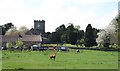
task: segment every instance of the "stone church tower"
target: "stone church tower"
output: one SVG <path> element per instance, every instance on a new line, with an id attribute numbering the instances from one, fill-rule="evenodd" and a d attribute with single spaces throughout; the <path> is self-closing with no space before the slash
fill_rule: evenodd
<path id="1" fill-rule="evenodd" d="M 39 30 L 40 33 L 45 33 L 45 21 L 44 20 L 40 21 L 42 20 L 34 20 L 34 29 Z"/>
<path id="2" fill-rule="evenodd" d="M 43 20 L 34 20 L 34 28 L 32 28 L 27 32 L 24 34 L 29 35 L 44 35 L 45 33 L 45 21 Z"/>

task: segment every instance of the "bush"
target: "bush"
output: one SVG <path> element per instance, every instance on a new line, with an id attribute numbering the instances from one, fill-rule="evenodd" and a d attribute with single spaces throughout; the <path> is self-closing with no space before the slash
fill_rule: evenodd
<path id="1" fill-rule="evenodd" d="M 114 45 L 109 45 L 110 48 L 117 48 L 119 46 L 116 44 L 112 44 Z"/>
<path id="2" fill-rule="evenodd" d="M 7 42 L 6 45 L 7 48 L 12 48 L 13 46 L 11 42 Z"/>
<path id="3" fill-rule="evenodd" d="M 24 43 L 21 41 L 16 41 L 16 46 L 18 47 L 22 47 Z"/>

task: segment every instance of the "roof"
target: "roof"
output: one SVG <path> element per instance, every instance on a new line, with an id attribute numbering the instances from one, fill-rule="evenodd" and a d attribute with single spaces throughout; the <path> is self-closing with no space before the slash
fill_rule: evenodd
<path id="1" fill-rule="evenodd" d="M 32 29 L 34 28 L 31 29 L 27 32 L 24 34 L 29 35 L 41 35 L 39 34 L 43 32 L 39 29 Z"/>
<path id="2" fill-rule="evenodd" d="M 9 36 L 5 35 L 7 36 L 2 36 L 2 42 L 13 42 L 18 40 L 18 37 L 16 36 Z"/>
<path id="3" fill-rule="evenodd" d="M 40 35 L 23 35 L 22 38 L 18 39 L 20 40 L 25 41 L 42 41 L 42 39 Z"/>
<path id="4" fill-rule="evenodd" d="M 19 35 L 6 35 L 4 36 L 0 36 L 0 40 L 2 40 L 2 42 L 14 42 L 18 40 L 25 41 L 30 41 L 41 42 L 42 40 L 42 39 L 41 35 L 21 35 L 22 37 L 17 36 Z M 1 37 L 2 37 L 2 38 L 1 39 Z"/>

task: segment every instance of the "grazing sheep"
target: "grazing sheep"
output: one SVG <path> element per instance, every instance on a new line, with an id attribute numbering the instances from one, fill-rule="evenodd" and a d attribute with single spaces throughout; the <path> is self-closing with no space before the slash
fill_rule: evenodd
<path id="1" fill-rule="evenodd" d="M 56 54 L 55 52 L 54 54 L 52 54 L 50 55 L 50 59 L 54 59 L 55 62 Z"/>
<path id="2" fill-rule="evenodd" d="M 81 51 L 78 49 L 75 51 L 78 53 Z"/>

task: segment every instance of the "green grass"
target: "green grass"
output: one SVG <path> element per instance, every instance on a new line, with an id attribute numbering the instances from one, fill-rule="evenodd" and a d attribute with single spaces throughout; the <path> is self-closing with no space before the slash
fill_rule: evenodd
<path id="1" fill-rule="evenodd" d="M 0 71 L 2 70 L 2 51 L 0 51 Z"/>
<path id="2" fill-rule="evenodd" d="M 74 47 L 78 47 L 76 45 L 68 44 L 62 44 L 64 45 L 58 44 L 59 45 L 55 44 L 42 44 L 42 46 L 63 46 Z"/>
<path id="3" fill-rule="evenodd" d="M 84 51 L 80 53 L 72 52 L 57 52 L 57 54 L 56 61 L 52 60 L 49 59 L 49 55 L 52 53 L 54 53 L 54 51 L 43 51 L 45 52 L 33 51 L 4 51 L 2 53 L 2 65 L 3 69 L 118 69 L 118 53 L 116 52 L 110 52 L 98 51 L 84 50 Z"/>

